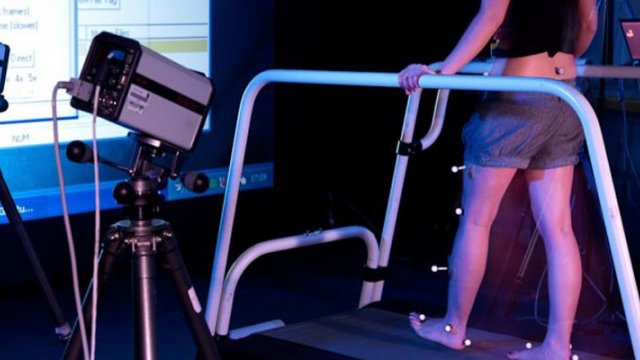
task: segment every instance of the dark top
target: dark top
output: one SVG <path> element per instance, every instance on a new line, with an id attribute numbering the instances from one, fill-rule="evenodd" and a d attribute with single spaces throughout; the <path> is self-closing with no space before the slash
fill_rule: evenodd
<path id="1" fill-rule="evenodd" d="M 554 56 L 557 52 L 574 53 L 575 34 L 577 27 L 577 0 L 511 0 L 504 22 L 495 34 L 492 55 L 499 57 L 519 57 L 547 52 L 549 56 Z"/>

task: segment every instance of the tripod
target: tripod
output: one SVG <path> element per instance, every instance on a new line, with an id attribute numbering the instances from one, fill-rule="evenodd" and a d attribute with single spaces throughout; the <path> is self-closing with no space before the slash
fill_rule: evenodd
<path id="1" fill-rule="evenodd" d="M 114 190 L 114 197 L 118 203 L 123 205 L 128 217 L 112 225 L 105 236 L 99 262 L 98 301 L 102 296 L 112 276 L 117 257 L 128 251 L 132 259 L 132 279 L 134 287 L 134 309 L 135 359 L 157 360 L 155 302 L 156 258 L 158 254 L 171 275 L 185 316 L 198 349 L 198 355 L 205 359 L 220 359 L 217 347 L 208 327 L 179 250 L 177 240 L 169 223 L 163 220 L 154 218 L 161 201 L 159 190 L 165 187 L 168 177 L 177 177 L 178 153 L 176 153 L 170 170 L 153 163 L 153 159 L 168 154 L 156 140 L 138 136 L 136 155 L 130 171 L 131 176 L 127 181 L 119 183 Z M 81 354 L 81 339 L 76 326 L 65 350 L 64 359 L 77 359 Z M 187 175 L 183 181 L 186 187 L 197 192 L 204 192 L 208 186 L 208 179 L 202 173 L 195 176 Z M 89 160 L 83 144 L 75 141 L 67 150 L 67 155 L 73 161 L 83 162 Z M 92 299 L 90 284 L 85 300 L 83 314 L 86 323 L 90 327 L 92 315 L 91 305 Z"/>
<path id="2" fill-rule="evenodd" d="M 67 339 L 71 332 L 71 328 L 69 324 L 65 319 L 62 311 L 51 286 L 34 249 L 19 212 L 14 200 L 4 178 L 2 171 L 0 169 L 0 202 L 10 224 L 13 225 L 21 241 L 28 258 L 33 268 L 42 292 L 48 302 L 50 313 L 55 324 L 55 333 L 61 339 Z M 6 71 L 9 59 L 10 49 L 8 45 L 0 43 L 0 113 L 6 111 L 10 105 L 3 94 L 6 77 Z"/>
<path id="3" fill-rule="evenodd" d="M 0 201 L 9 221 L 15 228 L 31 263 L 43 294 L 47 300 L 52 318 L 55 324 L 55 333 L 62 339 L 66 339 L 71 332 L 71 328 L 69 324 L 65 319 L 62 311 L 35 251 L 33 247 L 17 207 L 4 178 L 2 171 L 0 169 Z"/>

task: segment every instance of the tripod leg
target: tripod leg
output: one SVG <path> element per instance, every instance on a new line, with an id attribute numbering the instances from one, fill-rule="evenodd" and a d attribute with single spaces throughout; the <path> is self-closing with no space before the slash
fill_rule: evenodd
<path id="1" fill-rule="evenodd" d="M 126 245 L 123 234 L 119 231 L 113 230 L 108 234 L 104 243 L 102 252 L 100 256 L 99 263 L 98 304 L 104 291 L 105 287 L 111 278 L 113 273 L 114 266 L 118 256 L 126 249 Z M 80 330 L 76 321 L 73 330 L 69 339 L 63 355 L 63 360 L 78 359 L 82 358 L 82 346 Z M 86 326 L 90 328 L 92 321 L 92 311 L 91 304 L 93 300 L 92 292 L 93 282 L 91 282 L 87 289 L 83 303 L 83 314 Z"/>
<path id="2" fill-rule="evenodd" d="M 71 328 L 69 324 L 65 319 L 62 311 L 44 271 L 32 245 L 31 241 L 25 228 L 18 210 L 3 176 L 1 169 L 0 171 L 0 200 L 10 223 L 14 226 L 21 240 L 27 255 L 32 265 L 42 291 L 49 305 L 52 318 L 56 326 L 55 333 L 62 339 L 67 339 L 71 332 Z"/>
<path id="3" fill-rule="evenodd" d="M 515 279 L 515 283 L 510 296 L 509 301 L 506 306 L 504 314 L 504 317 L 507 318 L 510 316 L 516 304 L 523 282 L 524 276 L 532 257 L 532 253 L 540 237 L 538 230 L 534 228 L 534 233 L 529 243 L 523 260 L 518 271 Z"/>
<path id="4" fill-rule="evenodd" d="M 134 299 L 136 312 L 135 327 L 135 345 L 136 359 L 143 359 L 148 360 L 157 359 L 156 335 L 155 294 L 155 250 L 152 238 L 141 238 L 136 240 L 133 260 L 133 277 L 135 282 Z"/>
<path id="5" fill-rule="evenodd" d="M 210 360 L 217 360 L 221 359 L 218 349 L 207 324 L 196 294 L 180 253 L 176 239 L 172 231 L 168 229 L 162 233 L 162 240 L 158 249 L 164 261 L 164 265 L 170 272 L 178 292 L 180 301 L 194 339 L 198 348 L 198 357 Z"/>

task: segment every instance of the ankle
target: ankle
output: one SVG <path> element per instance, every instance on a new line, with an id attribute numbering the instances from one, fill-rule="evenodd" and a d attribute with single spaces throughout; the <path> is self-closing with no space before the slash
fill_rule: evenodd
<path id="1" fill-rule="evenodd" d="M 570 342 L 566 341 L 559 341 L 552 339 L 545 339 L 542 345 L 547 348 L 550 349 L 555 353 L 562 356 L 562 358 L 569 358 L 572 348 Z"/>
<path id="2" fill-rule="evenodd" d="M 466 322 L 461 320 L 454 317 L 447 317 L 443 318 L 443 320 L 445 327 L 451 327 L 451 329 L 447 331 L 446 329 L 445 331 L 456 334 L 461 333 L 463 334 L 466 333 L 466 326 L 467 326 Z"/>
<path id="3" fill-rule="evenodd" d="M 446 318 L 444 319 L 443 320 L 443 325 L 442 330 L 447 334 L 454 337 L 459 338 L 465 338 L 466 336 L 466 327 L 461 325 L 460 326 L 460 323 L 453 322 L 449 322 Z"/>

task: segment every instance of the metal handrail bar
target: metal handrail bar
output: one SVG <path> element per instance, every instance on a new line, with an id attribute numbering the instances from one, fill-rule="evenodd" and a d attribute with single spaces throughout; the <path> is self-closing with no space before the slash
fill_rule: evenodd
<path id="1" fill-rule="evenodd" d="M 229 324 L 233 305 L 235 290 L 241 276 L 251 263 L 263 255 L 314 245 L 334 242 L 349 239 L 358 238 L 364 241 L 367 251 L 367 259 L 366 264 L 368 269 L 376 269 L 378 265 L 379 255 L 378 243 L 374 234 L 369 230 L 359 225 L 339 228 L 263 241 L 250 247 L 238 257 L 228 271 L 224 284 L 222 294 L 222 300 L 218 317 L 216 335 L 226 336 L 229 331 Z M 365 280 L 362 287 L 359 303 L 360 308 L 370 304 L 373 300 L 373 294 L 374 282 Z"/>
<path id="2" fill-rule="evenodd" d="M 612 65 L 588 65 L 578 61 L 577 66 L 577 77 L 594 78 L 625 79 L 640 79 L 640 68 L 632 66 Z M 494 62 L 492 58 L 486 61 L 477 61 L 471 62 L 464 66 L 459 72 L 464 74 L 485 75 L 489 75 L 492 66 Z M 441 62 L 436 62 L 428 65 L 433 69 L 440 69 L 443 63 Z"/>
<path id="3" fill-rule="evenodd" d="M 314 71 L 302 70 L 268 70 L 257 75 L 252 80 L 247 86 L 241 100 L 233 147 L 227 180 L 217 242 L 216 247 L 205 317 L 212 333 L 216 330 L 216 325 L 219 315 L 222 290 L 230 245 L 230 241 L 239 190 L 240 180 L 253 107 L 258 94 L 263 87 L 270 83 L 316 84 L 372 87 L 372 86 L 393 88 L 398 86 L 396 81 L 391 81 L 390 74 L 379 73 Z M 404 121 L 413 129 L 418 106 L 414 106 L 413 113 L 404 115 L 412 119 Z M 409 102 L 419 97 L 419 91 L 409 97 Z"/>

